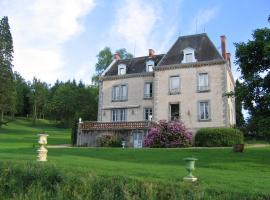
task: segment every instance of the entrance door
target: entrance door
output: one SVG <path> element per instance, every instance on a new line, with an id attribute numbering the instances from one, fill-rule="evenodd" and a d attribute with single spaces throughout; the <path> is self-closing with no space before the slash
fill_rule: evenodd
<path id="1" fill-rule="evenodd" d="M 143 132 L 133 132 L 133 140 L 134 148 L 142 148 L 143 140 Z"/>

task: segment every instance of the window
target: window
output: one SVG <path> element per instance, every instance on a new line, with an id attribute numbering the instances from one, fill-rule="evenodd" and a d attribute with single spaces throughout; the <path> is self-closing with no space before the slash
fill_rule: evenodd
<path id="1" fill-rule="evenodd" d="M 152 110 L 152 108 L 144 108 L 144 120 L 147 121 L 151 121 L 152 119 L 152 113 L 153 115 Z"/>
<path id="2" fill-rule="evenodd" d="M 144 98 L 152 98 L 152 92 L 153 94 L 152 87 L 152 83 L 145 83 L 144 88 Z"/>
<path id="3" fill-rule="evenodd" d="M 193 48 L 189 47 L 188 47 L 184 49 L 183 52 L 184 55 L 182 60 L 181 63 L 188 63 L 195 62 L 197 61 L 195 57 L 195 52 Z"/>
<path id="4" fill-rule="evenodd" d="M 198 77 L 198 91 L 205 91 L 209 90 L 209 80 L 208 73 L 200 73 Z"/>
<path id="5" fill-rule="evenodd" d="M 170 94 L 178 94 L 180 91 L 180 77 L 178 76 L 171 76 L 170 79 Z"/>
<path id="6" fill-rule="evenodd" d="M 123 121 L 127 121 L 127 110 L 125 109 L 113 109 L 112 112 L 112 121 L 114 122 Z"/>
<path id="7" fill-rule="evenodd" d="M 199 120 L 208 120 L 210 119 L 209 108 L 209 102 L 207 101 L 202 101 L 204 102 L 199 102 Z"/>
<path id="8" fill-rule="evenodd" d="M 179 120 L 180 118 L 180 107 L 179 103 L 171 103 L 170 106 L 170 120 Z"/>
<path id="9" fill-rule="evenodd" d="M 153 60 L 150 60 L 146 62 L 146 72 L 152 72 L 153 70 L 153 66 L 154 68 L 155 64 Z"/>
<path id="10" fill-rule="evenodd" d="M 118 67 L 118 75 L 122 75 L 126 74 L 126 65 L 124 64 L 119 64 Z"/>
<path id="11" fill-rule="evenodd" d="M 113 86 L 112 93 L 112 100 L 115 101 L 120 101 L 127 100 L 128 96 L 128 92 L 127 89 L 128 91 L 127 85 L 116 85 L 118 86 Z"/>

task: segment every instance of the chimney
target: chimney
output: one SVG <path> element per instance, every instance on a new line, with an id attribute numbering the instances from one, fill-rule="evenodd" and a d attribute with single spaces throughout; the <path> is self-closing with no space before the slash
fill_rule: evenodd
<path id="1" fill-rule="evenodd" d="M 149 49 L 149 57 L 154 57 L 155 53 L 156 52 L 152 49 Z"/>
<path id="2" fill-rule="evenodd" d="M 219 37 L 221 37 L 221 43 L 222 55 L 225 60 L 227 60 L 226 49 L 226 37 L 227 36 L 223 35 Z"/>
<path id="3" fill-rule="evenodd" d="M 115 53 L 114 56 L 115 61 L 116 60 L 120 60 L 121 58 L 119 53 Z"/>
<path id="4" fill-rule="evenodd" d="M 231 54 L 230 53 L 226 53 L 226 57 L 228 62 L 229 62 L 229 66 L 231 69 L 231 58 L 230 60 Z"/>

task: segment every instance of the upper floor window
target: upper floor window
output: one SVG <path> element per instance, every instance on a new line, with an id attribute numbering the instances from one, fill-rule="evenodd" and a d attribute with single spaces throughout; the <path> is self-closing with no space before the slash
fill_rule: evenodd
<path id="1" fill-rule="evenodd" d="M 146 62 L 146 72 L 152 72 L 153 70 L 153 66 L 154 68 L 155 64 L 153 60 L 150 60 Z"/>
<path id="2" fill-rule="evenodd" d="M 111 118 L 113 122 L 117 122 L 121 121 L 119 122 L 123 121 L 127 121 L 127 109 L 112 109 L 111 113 L 112 117 Z"/>
<path id="3" fill-rule="evenodd" d="M 169 90 L 170 94 L 179 94 L 180 92 L 180 77 L 178 76 L 171 76 L 170 79 L 170 86 Z"/>
<path id="4" fill-rule="evenodd" d="M 122 75 L 126 74 L 126 65 L 124 64 L 119 64 L 118 67 L 118 75 Z"/>
<path id="5" fill-rule="evenodd" d="M 183 60 L 180 62 L 184 63 L 188 63 L 195 62 L 197 61 L 195 58 L 195 52 L 193 48 L 188 47 L 183 50 L 184 57 L 183 55 Z"/>
<path id="6" fill-rule="evenodd" d="M 209 90 L 209 78 L 208 73 L 200 73 L 198 76 L 198 91 L 205 91 Z"/>
<path id="7" fill-rule="evenodd" d="M 152 108 L 144 108 L 144 120 L 147 121 L 151 121 L 152 119 L 152 113 L 153 115 L 152 110 Z"/>
<path id="8" fill-rule="evenodd" d="M 112 100 L 115 101 L 120 101 L 127 100 L 128 96 L 128 89 L 127 85 L 116 85 L 118 86 L 113 86 L 112 91 Z"/>
<path id="9" fill-rule="evenodd" d="M 151 82 L 147 82 L 146 84 L 145 82 L 144 89 L 144 98 L 152 98 L 153 93 L 152 84 Z"/>
<path id="10" fill-rule="evenodd" d="M 199 103 L 199 120 L 209 120 L 210 118 L 210 110 L 209 101 L 202 101 L 200 102 Z"/>

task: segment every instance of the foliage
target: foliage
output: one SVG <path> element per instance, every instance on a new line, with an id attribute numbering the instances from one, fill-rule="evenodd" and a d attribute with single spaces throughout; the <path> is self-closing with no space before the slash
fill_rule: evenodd
<path id="1" fill-rule="evenodd" d="M 98 142 L 101 147 L 121 147 L 122 145 L 122 140 L 111 134 L 105 134 L 101 135 L 98 139 Z"/>
<path id="2" fill-rule="evenodd" d="M 76 118 L 73 123 L 73 125 L 71 133 L 71 143 L 73 146 L 76 145 L 77 137 L 78 125 L 78 121 Z"/>
<path id="3" fill-rule="evenodd" d="M 235 101 L 236 117 L 236 127 L 239 128 L 243 128 L 245 126 L 245 122 L 244 117 L 242 111 L 242 102 L 243 100 L 239 94 L 237 97 L 236 95 Z M 239 81 L 240 80 L 236 80 L 235 93 L 238 94 L 240 93 L 241 89 L 241 85 Z"/>
<path id="4" fill-rule="evenodd" d="M 152 199 L 167 200 L 190 199 L 194 199 L 198 200 L 203 199 L 222 199 L 243 199 L 248 200 L 255 199 L 268 199 L 270 196 L 265 194 L 258 193 L 253 195 L 248 192 L 244 193 L 236 192 L 220 191 L 214 188 L 207 190 L 203 189 L 200 183 L 189 183 L 185 182 L 173 183 L 153 182 L 144 180 L 137 180 L 132 178 L 128 178 L 120 176 L 99 176 L 89 173 L 79 173 L 76 171 L 69 171 L 68 173 L 64 173 L 56 168 L 54 165 L 47 165 L 28 163 L 21 165 L 10 163 L 0 163 L 0 194 L 2 198 L 7 199 L 66 199 L 64 200 L 79 199 L 91 200 L 98 199 L 124 200 L 135 199 Z"/>
<path id="5" fill-rule="evenodd" d="M 106 47 L 100 51 L 97 56 L 98 60 L 98 61 L 95 66 L 95 69 L 96 73 L 92 78 L 92 82 L 97 86 L 99 78 L 101 75 L 111 63 L 113 60 L 113 54 L 110 48 L 108 47 Z M 120 49 L 116 50 L 116 54 L 117 53 L 120 55 L 121 59 L 128 59 L 133 58 L 133 56 L 130 52 L 129 54 L 125 48 Z"/>
<path id="6" fill-rule="evenodd" d="M 192 139 L 192 132 L 189 131 L 181 121 L 172 121 L 168 122 L 165 120 L 161 120 L 157 123 L 152 123 L 150 130 L 144 141 L 144 146 L 149 147 L 186 147 L 191 145 Z"/>
<path id="7" fill-rule="evenodd" d="M 231 146 L 235 144 L 242 144 L 243 142 L 243 134 L 240 130 L 232 128 L 202 128 L 197 131 L 195 138 L 195 145 L 197 146 L 216 147 Z"/>
<path id="8" fill-rule="evenodd" d="M 240 84 L 240 89 L 236 95 L 238 97 L 243 100 L 243 104 L 244 108 L 248 110 L 250 115 L 250 119 L 249 122 L 252 126 L 252 130 L 247 131 L 255 131 L 254 135 L 258 135 L 262 134 L 260 125 L 267 125 L 267 123 L 260 123 L 260 119 L 269 121 L 270 115 L 270 49 L 270 28 L 262 28 L 254 31 L 252 36 L 253 38 L 247 42 L 241 42 L 235 44 L 236 48 L 236 62 L 239 66 L 238 70 L 241 72 L 241 77 L 242 81 Z M 267 126 L 262 129 L 270 129 Z"/>
<path id="9" fill-rule="evenodd" d="M 1 121 L 3 121 L 3 117 L 4 113 L 8 113 L 14 114 L 16 110 L 16 101 L 16 93 L 14 83 L 13 73 L 12 69 L 13 53 L 13 42 L 7 17 L 3 17 L 0 21 L 0 84 L 0 105 L 1 117 Z"/>

